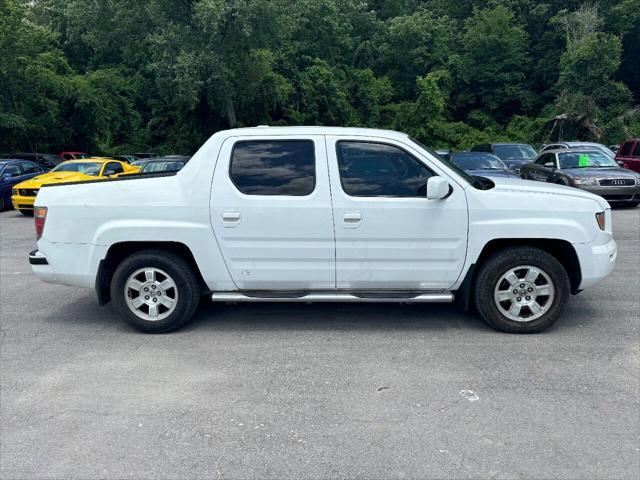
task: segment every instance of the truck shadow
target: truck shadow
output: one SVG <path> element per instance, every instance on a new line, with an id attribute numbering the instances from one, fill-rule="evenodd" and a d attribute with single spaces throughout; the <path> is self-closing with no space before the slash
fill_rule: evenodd
<path id="1" fill-rule="evenodd" d="M 356 304 L 334 303 L 243 303 L 232 304 L 212 303 L 204 299 L 199 308 L 189 323 L 178 331 L 184 333 L 225 331 L 277 331 L 281 330 L 304 331 L 432 331 L 459 330 L 498 333 L 484 322 L 475 311 L 466 312 L 455 304 L 406 304 L 386 303 Z M 46 317 L 47 322 L 62 323 L 79 327 L 111 331 L 132 332 L 133 330 L 121 321 L 111 306 L 99 307 L 92 295 L 83 296 L 48 313 Z M 581 328 L 600 320 L 601 314 L 591 302 L 584 302 L 571 298 L 560 320 L 548 332 Z"/>
<path id="2" fill-rule="evenodd" d="M 372 331 L 415 330 L 470 329 L 486 330 L 486 325 L 477 315 L 465 312 L 455 305 L 441 305 L 379 303 L 371 304 L 319 303 L 286 303 L 220 304 L 204 302 L 192 319 L 182 330 L 216 330 L 220 331 L 241 330 L 364 330 Z"/>

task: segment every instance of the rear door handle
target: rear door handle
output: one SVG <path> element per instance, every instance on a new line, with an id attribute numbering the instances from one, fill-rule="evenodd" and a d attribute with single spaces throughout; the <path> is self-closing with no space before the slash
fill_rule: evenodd
<path id="1" fill-rule="evenodd" d="M 360 212 L 350 212 L 344 214 L 343 219 L 343 224 L 345 228 L 357 228 L 361 224 L 362 220 L 362 216 Z"/>
<path id="2" fill-rule="evenodd" d="M 222 218 L 224 227 L 234 227 L 238 225 L 241 219 L 241 213 L 236 211 L 224 211 L 222 214 Z"/>

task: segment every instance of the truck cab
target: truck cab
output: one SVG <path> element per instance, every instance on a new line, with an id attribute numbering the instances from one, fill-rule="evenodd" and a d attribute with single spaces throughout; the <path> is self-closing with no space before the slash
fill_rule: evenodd
<path id="1" fill-rule="evenodd" d="M 596 284 L 614 269 L 617 248 L 611 232 L 611 215 L 608 203 L 593 194 L 557 185 L 543 185 L 518 179 L 490 179 L 469 176 L 403 133 L 380 130 L 327 127 L 259 127 L 219 132 L 211 137 L 180 172 L 41 188 L 35 203 L 38 249 L 29 256 L 34 271 L 43 281 L 96 288 L 100 303 L 111 301 L 124 319 L 134 327 L 147 332 L 164 332 L 180 327 L 192 316 L 202 295 L 221 302 L 392 302 L 419 303 L 459 301 L 463 308 L 473 304 L 490 325 L 507 332 L 538 332 L 555 323 L 568 296 Z"/>

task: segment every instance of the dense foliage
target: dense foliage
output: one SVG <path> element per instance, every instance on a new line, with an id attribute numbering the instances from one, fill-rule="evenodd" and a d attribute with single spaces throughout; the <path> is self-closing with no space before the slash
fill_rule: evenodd
<path id="1" fill-rule="evenodd" d="M 213 132 L 230 127 L 259 125 L 332 125 L 382 127 L 404 131 L 435 147 L 464 148 L 483 140 L 517 140 L 537 144 L 563 137 L 614 143 L 640 132 L 640 0 L 600 0 L 598 4 L 562 0 L 203 0 L 0 0 L 0 151 L 76 149 L 111 153 L 141 150 L 192 152 Z"/>

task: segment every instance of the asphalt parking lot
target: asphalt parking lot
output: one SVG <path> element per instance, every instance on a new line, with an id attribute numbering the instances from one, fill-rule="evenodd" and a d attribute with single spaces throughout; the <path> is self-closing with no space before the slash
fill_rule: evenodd
<path id="1" fill-rule="evenodd" d="M 614 211 L 614 228 L 620 251 L 617 269 L 604 283 L 571 299 L 560 322 L 544 334 L 524 336 L 493 332 L 478 318 L 450 305 L 323 305 L 292 304 L 204 305 L 189 326 L 174 334 L 153 336 L 136 333 L 119 321 L 110 306 L 98 307 L 93 291 L 40 283 L 31 273 L 26 256 L 34 246 L 33 220 L 12 211 L 0 213 L 0 314 L 1 318 L 0 471 L 2 478 L 345 478 L 639 478 L 640 469 L 640 208 Z"/>

